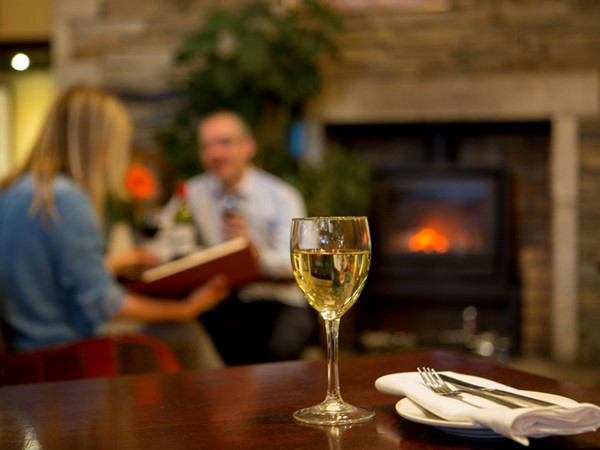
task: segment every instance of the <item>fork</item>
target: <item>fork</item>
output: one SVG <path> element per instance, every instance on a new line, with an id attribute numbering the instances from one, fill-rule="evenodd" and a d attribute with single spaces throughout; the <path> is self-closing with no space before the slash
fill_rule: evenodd
<path id="1" fill-rule="evenodd" d="M 523 407 L 522 405 L 508 401 L 487 393 L 466 388 L 458 389 L 453 388 L 440 378 L 436 371 L 431 368 L 425 367 L 423 368 L 417 368 L 418 373 L 426 386 L 434 392 L 442 396 L 455 397 L 465 401 L 461 394 L 469 394 L 481 397 L 503 406 L 514 409 Z"/>

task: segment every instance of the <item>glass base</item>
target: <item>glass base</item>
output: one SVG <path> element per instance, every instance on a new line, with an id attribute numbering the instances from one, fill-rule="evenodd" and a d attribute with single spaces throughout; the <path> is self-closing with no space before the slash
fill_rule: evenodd
<path id="1" fill-rule="evenodd" d="M 294 419 L 302 423 L 322 425 L 341 425 L 365 422 L 373 419 L 375 413 L 362 408 L 356 407 L 343 401 L 337 400 L 327 400 L 317 405 L 295 411 L 293 414 Z"/>

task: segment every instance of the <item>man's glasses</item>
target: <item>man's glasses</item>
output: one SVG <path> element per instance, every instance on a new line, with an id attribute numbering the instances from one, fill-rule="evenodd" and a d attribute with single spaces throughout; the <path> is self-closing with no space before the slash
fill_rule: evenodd
<path id="1" fill-rule="evenodd" d="M 242 136 L 230 136 L 226 137 L 223 137 L 210 140 L 211 141 L 200 142 L 200 149 L 205 150 L 214 147 L 230 147 L 238 143 L 242 138 Z"/>

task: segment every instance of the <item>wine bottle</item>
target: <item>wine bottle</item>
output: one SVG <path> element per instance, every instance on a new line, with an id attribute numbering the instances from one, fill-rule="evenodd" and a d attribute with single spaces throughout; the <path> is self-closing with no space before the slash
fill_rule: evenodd
<path id="1" fill-rule="evenodd" d="M 193 216 L 189 203 L 186 197 L 185 187 L 185 183 L 182 182 L 177 185 L 176 193 L 179 204 L 174 216 L 174 224 L 172 236 L 172 244 L 174 256 L 177 258 L 184 256 L 192 252 L 196 247 L 196 237 Z"/>

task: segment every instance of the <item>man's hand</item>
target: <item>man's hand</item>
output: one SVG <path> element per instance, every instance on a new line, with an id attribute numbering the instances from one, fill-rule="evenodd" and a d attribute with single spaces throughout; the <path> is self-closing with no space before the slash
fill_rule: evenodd
<path id="1" fill-rule="evenodd" d="M 250 227 L 245 217 L 238 213 L 231 213 L 223 218 L 223 233 L 226 239 L 230 239 L 241 236 L 245 237 L 249 242 L 251 239 L 251 234 Z"/>
<path id="2" fill-rule="evenodd" d="M 223 233 L 226 239 L 230 239 L 241 236 L 246 238 L 250 243 L 252 254 L 255 260 L 259 261 L 259 252 L 257 247 L 252 244 L 250 227 L 244 216 L 238 213 L 229 213 L 223 220 Z"/>

